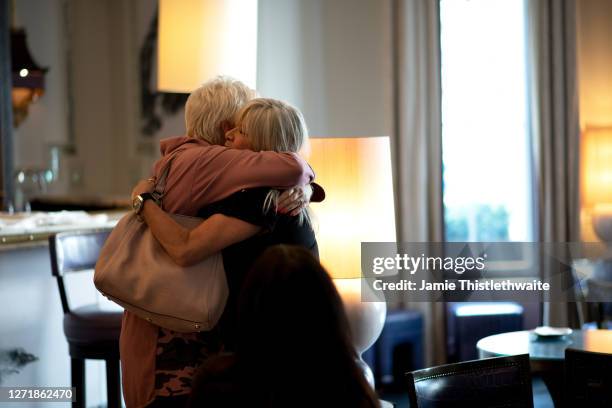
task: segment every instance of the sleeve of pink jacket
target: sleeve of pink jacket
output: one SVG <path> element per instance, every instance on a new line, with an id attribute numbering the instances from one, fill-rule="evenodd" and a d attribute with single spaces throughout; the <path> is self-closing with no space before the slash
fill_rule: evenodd
<path id="1" fill-rule="evenodd" d="M 192 196 L 195 202 L 205 203 L 222 199 L 239 190 L 257 187 L 287 188 L 310 183 L 314 180 L 314 172 L 306 162 L 296 153 L 282 153 L 266 151 L 260 152 L 232 149 L 220 146 L 215 146 L 208 152 L 199 158 L 194 175 L 195 179 L 192 184 Z"/>

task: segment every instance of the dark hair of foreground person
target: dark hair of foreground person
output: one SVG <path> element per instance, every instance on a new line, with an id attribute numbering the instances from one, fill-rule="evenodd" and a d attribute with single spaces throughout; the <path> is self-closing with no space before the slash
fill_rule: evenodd
<path id="1" fill-rule="evenodd" d="M 267 249 L 255 263 L 246 278 L 239 300 L 236 353 L 214 357 L 205 362 L 194 381 L 191 407 L 347 407 L 379 407 L 378 400 L 356 362 L 357 355 L 351 341 L 349 325 L 342 305 L 342 301 L 329 275 L 309 251 L 296 246 L 279 245 Z"/>

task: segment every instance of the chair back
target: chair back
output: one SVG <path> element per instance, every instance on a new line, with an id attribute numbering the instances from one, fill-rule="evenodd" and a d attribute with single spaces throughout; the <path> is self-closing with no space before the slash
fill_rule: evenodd
<path id="1" fill-rule="evenodd" d="M 57 278 L 63 310 L 65 314 L 71 312 L 67 298 L 63 277 L 69 273 L 88 271 L 94 269 L 97 260 L 102 247 L 107 238 L 110 233 L 109 229 L 95 229 L 93 230 L 79 230 L 55 234 L 49 237 L 49 244 L 52 275 Z"/>
<path id="2" fill-rule="evenodd" d="M 453 407 L 488 408 L 502 407 L 506 408 L 533 407 L 533 400 L 529 359 L 528 354 L 513 356 L 492 358 L 451 364 L 415 371 L 408 373 L 410 406 L 414 408 L 449 408 Z"/>
<path id="3" fill-rule="evenodd" d="M 587 279 L 588 297 L 591 315 L 590 318 L 594 319 L 598 328 L 604 328 L 604 326 L 607 321 L 612 320 L 612 302 L 609 301 L 612 299 L 612 282 L 608 280 L 591 279 Z"/>
<path id="4" fill-rule="evenodd" d="M 565 387 L 567 407 L 612 407 L 612 354 L 590 352 L 579 350 L 565 349 L 565 371 L 566 387 Z"/>

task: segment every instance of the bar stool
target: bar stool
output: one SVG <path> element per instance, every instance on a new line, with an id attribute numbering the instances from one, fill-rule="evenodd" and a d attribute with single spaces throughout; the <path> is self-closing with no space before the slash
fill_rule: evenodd
<path id="1" fill-rule="evenodd" d="M 84 407 L 86 399 L 85 380 L 85 359 L 101 359 L 106 361 L 107 403 L 109 408 L 121 408 L 120 368 L 119 361 L 119 337 L 121 326 L 122 313 L 101 310 L 97 305 L 93 304 L 71 309 L 68 300 L 63 277 L 69 273 L 91 271 L 94 267 L 100 251 L 110 231 L 106 230 L 83 230 L 60 233 L 49 237 L 49 243 L 52 273 L 57 279 L 64 316 L 63 326 L 65 335 L 68 342 L 71 361 L 71 383 L 76 392 L 76 400 L 71 406 L 76 407 Z"/>

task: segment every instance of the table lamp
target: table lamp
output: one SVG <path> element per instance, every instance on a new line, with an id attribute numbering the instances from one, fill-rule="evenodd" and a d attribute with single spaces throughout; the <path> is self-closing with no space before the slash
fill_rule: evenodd
<path id="1" fill-rule="evenodd" d="M 388 137 L 311 138 L 304 153 L 316 174 L 316 180 L 326 190 L 326 199 L 321 203 L 312 204 L 315 230 L 318 242 L 321 262 L 331 275 L 343 300 L 360 363 L 370 384 L 375 385 L 371 370 L 360 356 L 375 342 L 383 328 L 386 315 L 386 303 L 366 301 L 368 286 L 362 285 L 361 272 L 361 242 L 396 242 L 393 185 L 391 166 L 390 141 Z"/>
<path id="2" fill-rule="evenodd" d="M 159 0 L 158 39 L 158 90 L 168 92 L 189 93 L 208 80 L 218 75 L 226 75 L 240 80 L 255 89 L 257 54 L 257 0 Z"/>

